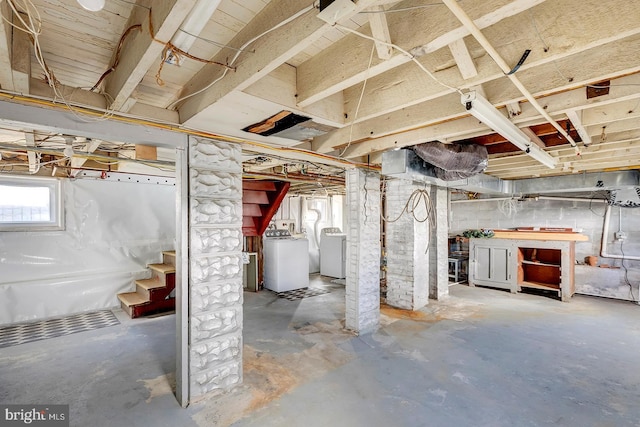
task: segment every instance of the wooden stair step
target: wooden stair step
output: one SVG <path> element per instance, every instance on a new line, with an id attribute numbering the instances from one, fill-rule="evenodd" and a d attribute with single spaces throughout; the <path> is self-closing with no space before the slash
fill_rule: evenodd
<path id="1" fill-rule="evenodd" d="M 159 263 L 161 264 L 149 264 L 147 267 L 160 273 L 163 274 L 175 273 L 176 269 L 175 266 L 169 264 L 165 264 Z"/>
<path id="2" fill-rule="evenodd" d="M 167 286 L 160 281 L 154 278 L 150 278 L 152 279 L 139 279 L 134 282 L 142 288 L 148 290 L 160 288 L 164 288 Z"/>
<path id="3" fill-rule="evenodd" d="M 121 293 L 117 295 L 118 299 L 125 305 L 129 307 L 143 304 L 151 302 L 136 292 L 128 292 L 126 293 Z"/>
<path id="4" fill-rule="evenodd" d="M 176 254 L 175 250 L 173 251 L 163 251 L 162 254 L 163 263 L 165 264 L 169 264 L 175 267 L 176 265 Z"/>

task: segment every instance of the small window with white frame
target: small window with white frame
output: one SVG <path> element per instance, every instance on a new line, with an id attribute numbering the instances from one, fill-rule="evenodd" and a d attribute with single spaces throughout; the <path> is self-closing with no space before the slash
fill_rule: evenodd
<path id="1" fill-rule="evenodd" d="M 64 225 L 61 189 L 61 181 L 57 179 L 25 176 L 16 176 L 0 175 L 0 231 L 31 231 L 62 230 Z"/>

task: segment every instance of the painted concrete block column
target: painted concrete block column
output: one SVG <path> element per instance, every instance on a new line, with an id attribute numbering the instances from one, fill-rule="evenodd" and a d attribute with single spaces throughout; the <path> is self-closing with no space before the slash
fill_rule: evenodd
<path id="1" fill-rule="evenodd" d="M 415 190 L 426 190 L 424 185 L 401 179 L 391 179 L 386 182 L 386 218 L 390 220 L 386 224 L 387 280 L 387 303 L 392 306 L 410 310 L 417 310 L 428 304 L 429 294 L 429 277 L 430 273 L 429 256 L 427 252 L 430 237 L 428 220 L 419 222 L 427 217 L 427 210 L 424 203 L 417 204 L 413 213 L 402 212 Z"/>
<path id="2" fill-rule="evenodd" d="M 376 172 L 353 168 L 347 171 L 346 181 L 347 191 L 347 254 L 346 277 L 346 327 L 360 334 L 376 331 L 379 326 L 380 313 L 380 175 Z"/>
<path id="3" fill-rule="evenodd" d="M 242 183 L 241 150 L 237 144 L 190 137 L 188 151 L 189 233 L 189 378 L 190 400 L 206 393 L 226 390 L 242 382 L 242 304 L 243 294 L 241 261 L 242 239 Z"/>
<path id="4" fill-rule="evenodd" d="M 436 186 L 432 186 L 430 190 L 430 197 L 435 216 L 435 220 L 431 230 L 429 256 L 429 263 L 430 267 L 429 278 L 429 298 L 439 300 L 445 298 L 449 295 L 448 270 L 448 208 L 448 189 Z"/>

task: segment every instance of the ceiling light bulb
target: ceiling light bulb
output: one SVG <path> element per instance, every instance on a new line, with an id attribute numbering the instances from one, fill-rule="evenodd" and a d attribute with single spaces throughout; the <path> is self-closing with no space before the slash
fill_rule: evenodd
<path id="1" fill-rule="evenodd" d="M 103 9 L 105 5 L 105 0 L 77 0 L 78 3 L 85 9 L 94 12 L 99 11 Z"/>

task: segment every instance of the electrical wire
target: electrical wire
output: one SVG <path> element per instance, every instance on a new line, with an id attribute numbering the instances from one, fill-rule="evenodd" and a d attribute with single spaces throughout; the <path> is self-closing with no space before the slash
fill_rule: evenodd
<path id="1" fill-rule="evenodd" d="M 606 207 L 605 208 L 602 213 L 595 212 L 592 208 L 592 202 L 595 200 L 605 200 L 607 199 L 606 194 L 606 192 L 602 191 L 596 191 L 598 192 L 593 192 L 590 198 L 589 205 L 589 210 L 594 214 L 598 216 L 603 217 L 605 213 Z"/>
<path id="2" fill-rule="evenodd" d="M 539 31 L 535 18 L 531 9 L 528 9 L 534 29 L 538 37 L 542 43 L 544 47 L 544 52 L 548 52 L 550 50 L 550 46 L 546 42 Z M 568 82 L 572 82 L 573 78 L 567 77 L 561 70 L 558 64 L 557 60 L 551 60 L 556 70 L 561 77 Z"/>
<path id="3" fill-rule="evenodd" d="M 457 92 L 462 95 L 463 93 L 460 89 L 449 85 L 445 83 L 440 80 L 419 61 L 418 61 L 416 57 L 404 49 L 395 44 L 384 41 L 357 31 L 345 26 L 339 24 L 335 24 L 335 27 L 351 33 L 366 39 L 371 40 L 377 43 L 394 48 L 406 56 L 412 61 L 424 72 L 433 80 L 437 83 L 446 88 L 452 91 Z"/>
<path id="4" fill-rule="evenodd" d="M 137 24 L 129 27 L 122 35 L 118 43 L 115 53 L 113 63 L 101 76 L 98 81 L 94 84 L 90 91 L 94 91 L 100 84 L 109 74 L 115 70 L 119 63 L 121 51 L 124 41 L 131 32 L 135 29 L 141 30 L 141 24 Z"/>
<path id="5" fill-rule="evenodd" d="M 312 157 L 346 165 L 376 170 L 380 170 L 379 166 L 354 161 L 340 158 L 334 156 L 300 148 L 267 144 L 243 138 L 211 133 L 213 132 L 192 128 L 188 128 L 165 122 L 152 120 L 125 113 L 120 112 L 114 113 L 110 119 L 118 122 L 135 124 L 190 135 L 196 137 L 200 137 L 241 144 L 246 147 L 252 147 L 265 150 L 261 152 L 266 155 L 271 155 L 273 151 L 306 155 Z M 0 98 L 48 107 L 54 109 L 58 109 L 62 108 L 60 104 L 46 98 L 30 95 L 27 96 L 0 89 Z M 82 113 L 89 116 L 101 116 L 100 110 L 95 107 L 75 107 L 82 110 Z"/>
<path id="6" fill-rule="evenodd" d="M 181 28 L 178 30 L 190 36 L 205 42 L 213 45 L 222 49 L 227 49 L 248 53 L 255 53 L 255 51 L 251 50 L 243 50 L 221 43 L 214 41 L 192 33 Z"/>
<path id="7" fill-rule="evenodd" d="M 502 200 L 499 204 L 498 209 L 500 213 L 508 218 L 512 218 L 516 213 L 522 209 L 522 203 L 519 199 L 511 198 L 512 199 Z"/>
<path id="8" fill-rule="evenodd" d="M 628 112 L 629 114 L 634 113 L 636 109 L 640 106 L 640 98 L 633 108 L 631 108 Z"/>
<path id="9" fill-rule="evenodd" d="M 7 0 L 7 3 L 11 9 L 12 15 L 19 21 L 19 25 L 8 19 L 3 14 L 2 19 L 12 27 L 27 34 L 29 36 L 34 47 L 34 56 L 44 72 L 45 79 L 54 92 L 56 91 L 56 78 L 45 62 L 40 45 L 39 37 L 42 31 L 42 21 L 39 12 L 33 3 L 29 0 Z M 21 12 L 15 2 L 19 1 L 22 10 Z M 26 20 L 21 16 L 26 14 Z"/>
<path id="10" fill-rule="evenodd" d="M 531 9 L 528 9 L 528 12 L 531 18 L 531 19 L 535 32 L 542 43 L 544 47 L 544 52 L 548 52 L 549 48 L 549 46 L 546 42 L 541 35 L 537 26 L 537 24 L 535 18 Z"/>
<path id="11" fill-rule="evenodd" d="M 231 68 L 238 58 L 247 48 L 249 46 L 262 37 L 269 33 L 278 29 L 314 9 L 314 2 L 311 5 L 304 8 L 293 15 L 249 40 L 240 47 L 228 65 Z M 207 90 L 219 82 L 227 75 L 229 68 L 225 68 L 221 76 L 211 82 L 202 88 L 192 93 L 178 99 L 170 104 L 168 107 L 169 108 L 183 101 L 199 94 Z"/>
<path id="12" fill-rule="evenodd" d="M 61 161 L 65 161 L 69 159 L 69 157 L 64 157 L 62 158 L 45 162 L 41 162 L 39 160 L 37 164 L 38 168 L 35 172 L 32 173 L 37 173 L 40 167 L 46 165 L 56 163 Z M 12 167 L 29 166 L 29 164 L 27 163 L 13 163 L 15 164 L 0 163 L 0 167 Z M 40 158 L 40 154 L 38 152 L 38 158 Z"/>
<path id="13" fill-rule="evenodd" d="M 436 3 L 432 3 L 421 5 L 416 6 L 393 9 L 374 11 L 362 11 L 358 13 L 365 14 L 370 14 L 389 13 L 402 12 L 420 9 L 427 8 L 434 6 L 443 6 L 445 3 L 440 2 Z"/>
<path id="14" fill-rule="evenodd" d="M 434 209 L 428 192 L 424 189 L 417 189 L 412 192 L 399 215 L 393 219 L 386 218 L 381 212 L 381 218 L 386 222 L 393 223 L 398 221 L 405 213 L 411 216 L 417 222 L 422 223 L 429 221 L 430 226 L 435 226 L 435 218 Z M 425 213 L 423 217 L 418 217 L 417 213 L 423 205 Z"/>
<path id="15" fill-rule="evenodd" d="M 589 87 L 597 89 L 607 89 L 613 87 L 635 86 L 640 86 L 640 83 L 627 83 L 625 84 L 602 85 L 598 85 L 592 84 L 584 85 L 587 87 Z"/>
<path id="16" fill-rule="evenodd" d="M 384 222 L 391 223 L 397 222 L 405 213 L 411 216 L 416 222 L 423 223 L 428 221 L 429 233 L 426 248 L 424 253 L 427 254 L 430 247 L 430 237 L 436 225 L 436 214 L 429 193 L 426 189 L 426 183 L 424 189 L 417 189 L 412 192 L 399 215 L 396 218 L 392 219 L 385 217 L 381 209 L 380 216 Z M 381 200 L 385 200 L 386 188 L 386 179 L 382 182 Z M 421 210 L 421 208 L 424 209 L 424 217 L 418 217 L 416 212 Z"/>
<path id="17" fill-rule="evenodd" d="M 625 254 L 623 248 L 623 244 L 624 240 L 620 240 L 620 249 L 622 256 L 621 263 L 622 267 L 624 270 L 624 278 L 625 282 L 629 288 L 629 293 L 631 301 L 636 302 L 638 302 L 637 301 L 633 294 L 633 287 L 628 277 L 628 269 L 625 264 Z M 640 288 L 639 290 L 639 299 L 640 297 Z"/>
<path id="18" fill-rule="evenodd" d="M 375 44 L 372 44 L 372 47 L 368 63 L 366 74 L 355 111 L 354 116 L 351 122 L 350 126 L 348 142 L 346 146 L 337 156 L 342 158 L 350 146 L 352 142 L 353 132 L 353 128 L 357 118 L 366 87 L 369 77 L 369 73 L 372 63 L 374 53 L 376 48 Z"/>
<path id="19" fill-rule="evenodd" d="M 107 110 L 101 117 L 95 118 L 93 117 L 89 118 L 83 117 L 69 104 L 64 95 L 59 89 L 60 82 L 57 79 L 52 69 L 48 67 L 43 54 L 39 38 L 42 31 L 42 19 L 37 9 L 31 0 L 7 0 L 6 2 L 19 22 L 15 24 L 2 14 L 2 19 L 15 29 L 27 33 L 30 38 L 34 48 L 34 55 L 38 63 L 43 71 L 45 80 L 54 93 L 54 102 L 60 100 L 75 117 L 84 122 L 93 122 L 106 120 L 110 118 L 114 111 Z M 19 8 L 16 2 L 19 2 Z M 25 14 L 25 18 L 21 17 Z"/>

